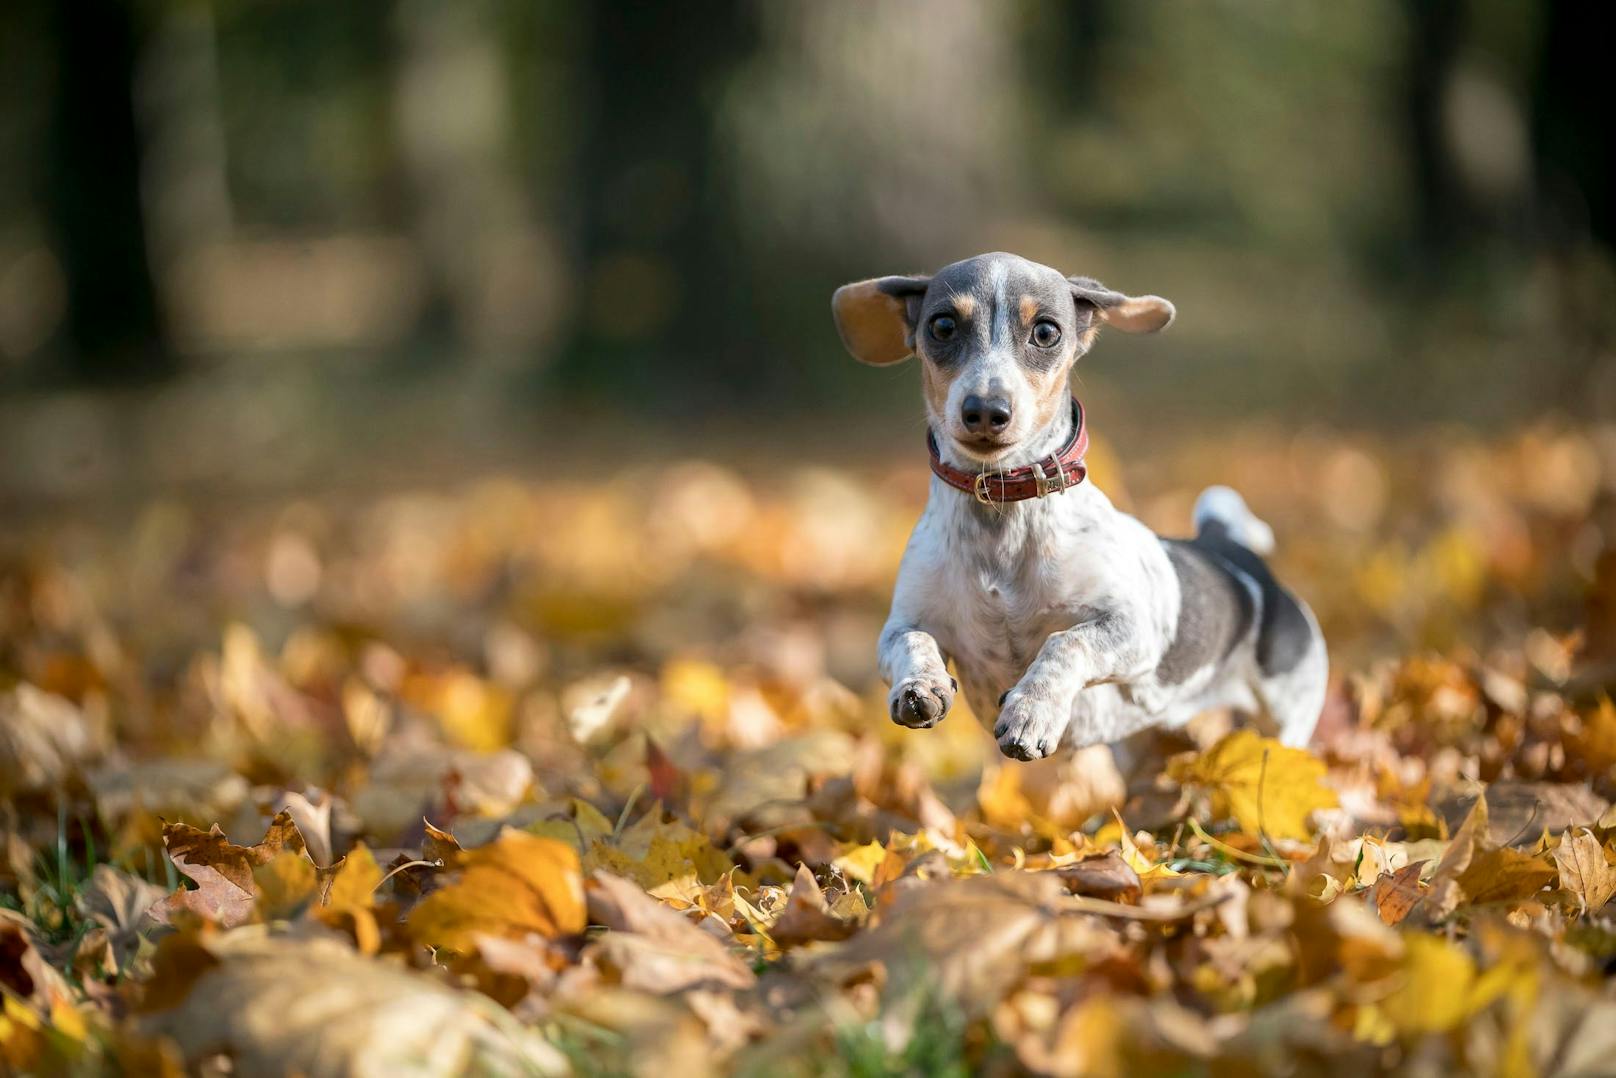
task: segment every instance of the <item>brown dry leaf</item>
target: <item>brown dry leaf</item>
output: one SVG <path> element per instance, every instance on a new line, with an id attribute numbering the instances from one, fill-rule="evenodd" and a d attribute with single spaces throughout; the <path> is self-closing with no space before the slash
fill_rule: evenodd
<path id="1" fill-rule="evenodd" d="M 1484 793 L 1477 798 L 1460 827 L 1454 834 L 1432 874 L 1429 897 L 1424 908 L 1433 920 L 1451 914 L 1466 897 L 1458 882 L 1460 876 L 1467 870 L 1488 833 L 1488 803 Z"/>
<path id="2" fill-rule="evenodd" d="M 843 946 L 841 963 L 879 961 L 887 968 L 889 992 L 924 984 L 975 1015 L 987 1012 L 1032 963 L 1052 964 L 1073 956 L 1093 961 L 1118 952 L 1120 942 L 1115 930 L 1091 917 L 1071 912 L 1063 884 L 1053 873 L 1007 871 L 967 878 L 947 877 L 903 888 L 883 907 L 877 924 Z"/>
<path id="3" fill-rule="evenodd" d="M 1486 789 L 1488 808 L 1487 840 L 1493 845 L 1531 844 L 1545 831 L 1558 834 L 1572 827 L 1594 825 L 1609 808 L 1609 803 L 1583 783 L 1527 782 L 1508 780 L 1491 783 Z M 1437 805 L 1437 810 L 1452 828 L 1459 826 L 1472 804 L 1470 798 L 1447 798 Z"/>
<path id="4" fill-rule="evenodd" d="M 1477 851 L 1464 871 L 1458 876 L 1457 883 L 1469 902 L 1477 904 L 1525 899 L 1535 895 L 1555 879 L 1555 869 L 1540 858 L 1506 847 Z"/>
<path id="5" fill-rule="evenodd" d="M 1370 898 L 1380 918 L 1385 924 L 1394 926 L 1400 923 L 1425 896 L 1430 889 L 1420 883 L 1420 876 L 1427 861 L 1414 862 L 1392 872 L 1382 874 L 1374 883 Z"/>
<path id="6" fill-rule="evenodd" d="M 1553 857 L 1559 872 L 1560 887 L 1577 897 L 1581 913 L 1590 914 L 1601 910 L 1616 892 L 1616 868 L 1611 865 L 1603 848 L 1591 830 L 1584 828 L 1566 836 L 1553 852 Z"/>
<path id="7" fill-rule="evenodd" d="M 361 957 L 344 944 L 325 939 L 266 938 L 256 929 L 243 929 L 207 943 L 203 949 L 211 963 L 176 1002 L 145 1015 L 144 1030 L 172 1038 L 180 1047 L 190 1068 L 221 1052 L 229 1056 L 241 1074 L 301 1074 L 313 1078 L 400 1074 L 513 1073 L 562 1074 L 568 1070 L 563 1056 L 479 993 L 454 990 L 389 962 Z"/>
<path id="8" fill-rule="evenodd" d="M 0 691 L 0 795 L 10 797 L 21 791 L 60 785 L 85 767 L 102 749 L 101 739 L 78 707 L 68 700 L 25 683 Z"/>
<path id="9" fill-rule="evenodd" d="M 430 821 L 423 818 L 425 837 L 422 844 L 422 859 L 447 868 L 457 867 L 461 862 L 464 852 L 458 840 L 450 833 L 434 826 Z"/>
<path id="10" fill-rule="evenodd" d="M 97 865 L 87 883 L 75 899 L 75 904 L 81 915 L 101 925 L 107 932 L 120 966 L 138 944 L 141 930 L 156 923 L 148 914 L 152 907 L 167 897 L 167 891 L 157 885 L 106 864 Z"/>
<path id="11" fill-rule="evenodd" d="M 769 930 L 770 936 L 778 946 L 785 947 L 816 941 L 834 941 L 846 939 L 858 929 L 857 923 L 834 916 L 810 868 L 804 864 L 799 866 L 783 911 Z"/>
<path id="12" fill-rule="evenodd" d="M 411 936 L 425 945 L 466 954 L 474 950 L 477 935 L 520 937 L 530 932 L 549 937 L 580 933 L 586 924 L 582 877 L 576 852 L 564 843 L 507 828 L 489 845 L 464 852 L 461 877 L 430 895 L 410 912 L 408 923 Z"/>
<path id="13" fill-rule="evenodd" d="M 1202 787 L 1210 792 L 1215 814 L 1233 818 L 1246 833 L 1301 839 L 1310 837 L 1306 819 L 1313 810 L 1337 806 L 1336 794 L 1324 783 L 1326 771 L 1322 762 L 1304 750 L 1291 748 L 1246 728 L 1226 736 L 1208 751 L 1173 761 L 1168 772 L 1180 783 Z"/>
<path id="14" fill-rule="evenodd" d="M 173 758 L 102 767 L 87 776 L 99 812 L 105 819 L 121 819 L 142 811 L 177 820 L 212 821 L 227 817 L 246 801 L 249 791 L 249 783 L 221 760 Z"/>
<path id="15" fill-rule="evenodd" d="M 257 893 L 253 872 L 284 851 L 301 857 L 305 847 L 289 813 L 284 811 L 275 815 L 262 842 L 249 848 L 231 844 L 216 824 L 207 832 L 184 824 L 166 824 L 163 834 L 166 849 L 176 868 L 197 884 L 196 890 L 180 889 L 152 909 L 153 916 L 167 924 L 179 910 L 189 910 L 225 927 L 233 927 L 252 919 Z"/>
<path id="16" fill-rule="evenodd" d="M 589 918 L 612 929 L 591 943 L 590 952 L 627 987 L 660 994 L 696 987 L 749 988 L 756 980 L 751 970 L 731 948 L 678 913 L 645 893 L 630 881 L 597 870 L 590 878 L 587 889 Z"/>
<path id="17" fill-rule="evenodd" d="M 1141 894 L 1141 882 L 1138 874 L 1117 851 L 1108 851 L 1103 854 L 1083 859 L 1055 870 L 1069 891 L 1075 894 L 1115 900 L 1135 899 Z"/>
<path id="18" fill-rule="evenodd" d="M 34 925 L 25 917 L 16 911 L 0 908 L 0 988 L 9 1001 L 12 997 L 35 1004 L 42 1013 L 48 1012 L 56 1001 L 71 1001 L 72 995 L 64 978 L 46 959 L 41 952 L 41 943 Z"/>

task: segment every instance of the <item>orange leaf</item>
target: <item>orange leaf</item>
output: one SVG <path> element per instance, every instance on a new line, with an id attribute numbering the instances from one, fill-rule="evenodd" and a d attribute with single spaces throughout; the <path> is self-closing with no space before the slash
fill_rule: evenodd
<path id="1" fill-rule="evenodd" d="M 463 853 L 464 870 L 458 880 L 430 895 L 410 913 L 409 933 L 422 944 L 470 954 L 478 934 L 518 937 L 530 932 L 549 937 L 581 933 L 586 923 L 582 878 L 577 853 L 565 843 L 508 828 L 491 844 Z"/>

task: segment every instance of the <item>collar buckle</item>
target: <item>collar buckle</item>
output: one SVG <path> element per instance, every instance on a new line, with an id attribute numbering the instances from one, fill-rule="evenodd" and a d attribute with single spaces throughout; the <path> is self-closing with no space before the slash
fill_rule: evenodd
<path id="1" fill-rule="evenodd" d="M 1063 493 L 1072 483 L 1059 454 L 1052 457 L 1056 474 L 1052 477 L 1046 472 L 1042 461 L 1037 461 L 1031 464 L 1037 497 L 1042 498 L 1051 493 Z"/>
<path id="2" fill-rule="evenodd" d="M 988 476 L 984 473 L 977 473 L 973 485 L 972 494 L 979 503 L 985 506 L 989 506 L 993 504 L 987 489 L 987 482 Z"/>

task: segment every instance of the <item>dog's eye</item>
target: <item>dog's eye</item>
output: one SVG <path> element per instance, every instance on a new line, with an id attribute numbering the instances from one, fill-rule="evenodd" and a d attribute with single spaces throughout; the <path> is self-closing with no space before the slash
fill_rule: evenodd
<path id="1" fill-rule="evenodd" d="M 955 336 L 957 329 L 957 322 L 951 315 L 938 315 L 930 321 L 930 331 L 933 338 L 939 341 L 946 341 L 951 339 Z"/>
<path id="2" fill-rule="evenodd" d="M 1032 335 L 1032 342 L 1041 348 L 1051 348 L 1060 340 L 1061 332 L 1059 328 L 1055 323 L 1046 320 L 1038 322 L 1033 328 Z"/>

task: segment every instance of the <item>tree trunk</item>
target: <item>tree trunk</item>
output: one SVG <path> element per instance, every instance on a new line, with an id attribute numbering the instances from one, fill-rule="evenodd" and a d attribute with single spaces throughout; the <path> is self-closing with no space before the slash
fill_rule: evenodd
<path id="1" fill-rule="evenodd" d="M 133 5 L 119 0 L 61 0 L 54 7 L 57 74 L 48 201 L 67 281 L 67 370 L 73 379 L 99 383 L 143 382 L 171 374 L 174 368 L 150 268 L 141 195 L 141 146 L 135 116 L 134 81 L 142 31 Z"/>

